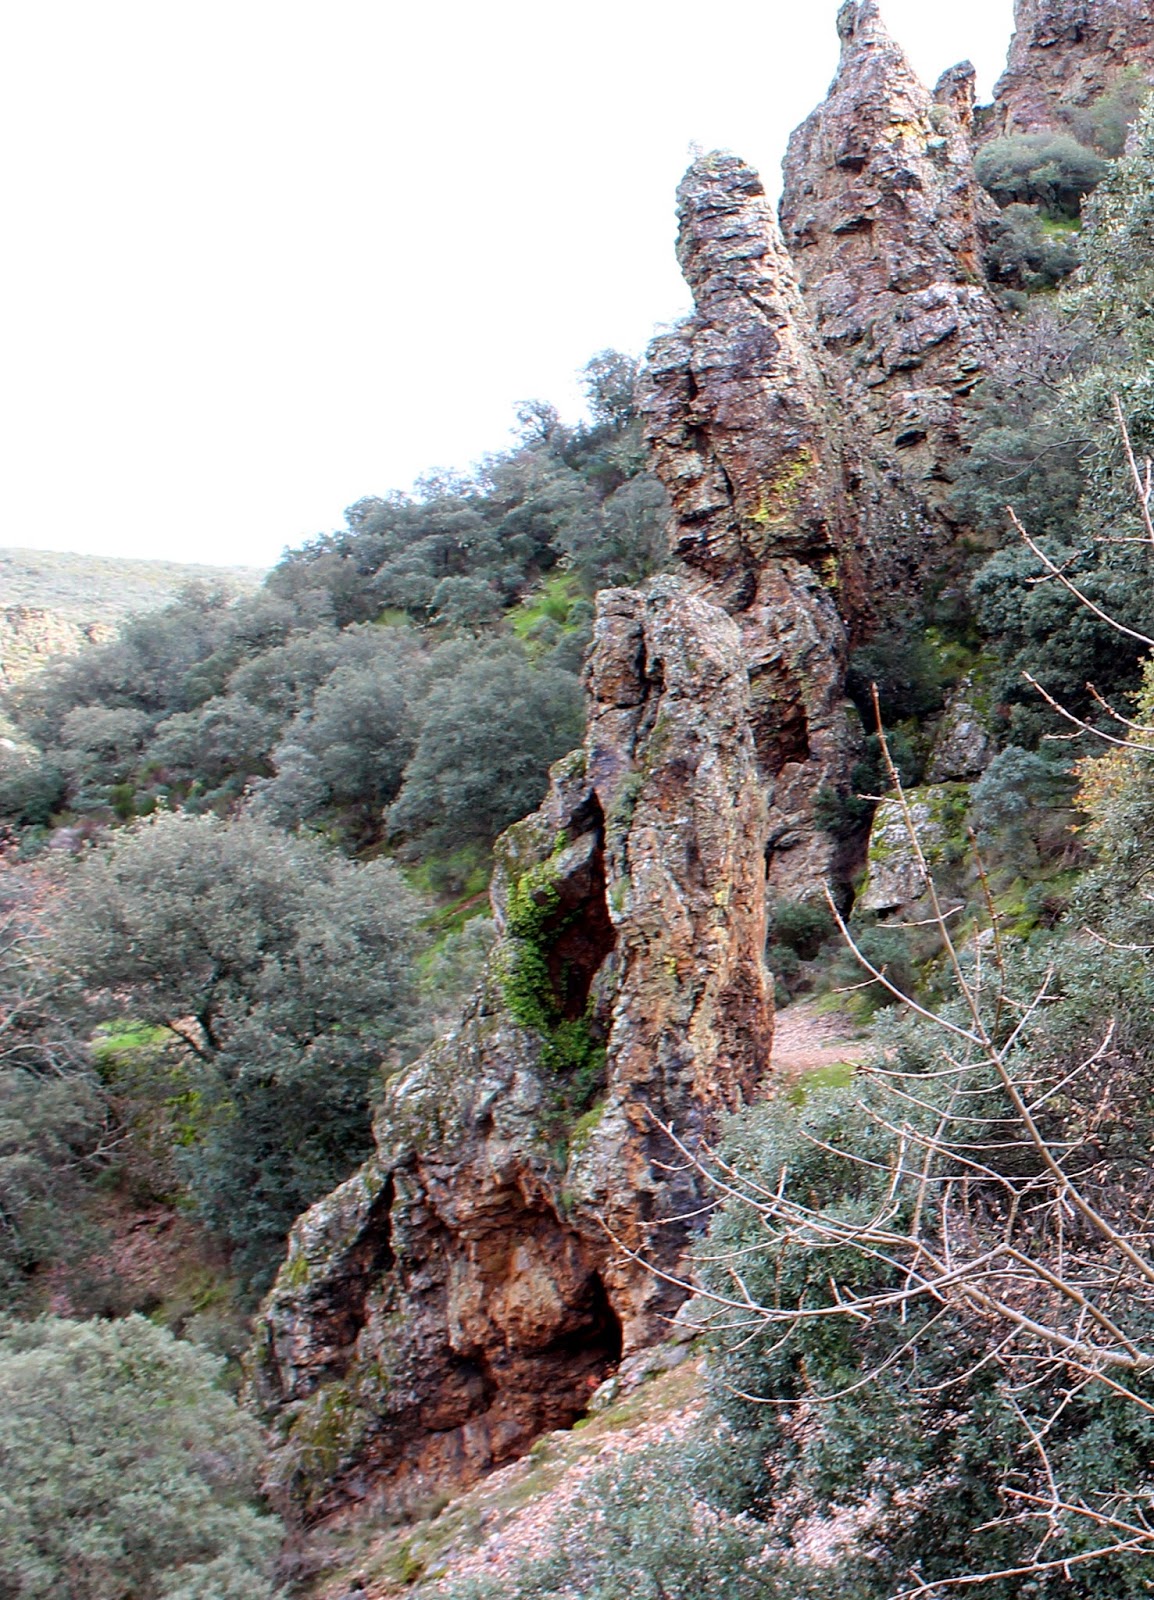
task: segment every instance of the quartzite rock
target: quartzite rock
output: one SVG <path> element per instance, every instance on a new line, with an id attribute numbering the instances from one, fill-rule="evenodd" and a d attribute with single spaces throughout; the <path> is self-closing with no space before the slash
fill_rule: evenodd
<path id="1" fill-rule="evenodd" d="M 493 906 L 504 931 L 483 986 L 457 1030 L 390 1083 L 377 1123 L 377 1154 L 355 1177 L 300 1219 L 262 1320 L 252 1390 L 277 1425 L 271 1486 L 310 1516 L 369 1495 L 398 1509 L 455 1486 L 524 1451 L 539 1432 L 571 1423 L 622 1355 L 661 1338 L 683 1295 L 645 1263 L 676 1269 L 702 1198 L 696 1178 L 661 1128 L 664 1123 L 691 1145 L 766 1084 L 773 1016 L 764 965 L 766 816 L 751 731 L 751 706 L 738 629 L 726 614 L 677 580 L 659 579 L 642 591 L 610 591 L 600 597 L 590 669 L 591 714 L 585 750 L 556 768 L 545 806 L 501 840 Z M 604 1089 L 595 1111 L 577 1121 L 565 1103 L 582 1089 L 568 1080 L 574 1041 L 605 1040 Z"/>
<path id="2" fill-rule="evenodd" d="M 981 775 L 991 763 L 996 752 L 996 746 L 985 719 L 974 704 L 974 686 L 971 678 L 966 678 L 950 696 L 935 737 L 926 776 L 930 784 L 975 778 Z"/>
<path id="3" fill-rule="evenodd" d="M 762 773 L 771 791 L 770 887 L 777 896 L 815 894 L 836 871 L 836 846 L 812 822 L 813 799 L 823 786 L 845 788 L 854 749 L 844 705 L 847 639 L 836 596 L 862 588 L 860 518 L 851 510 L 832 394 L 818 363 L 810 320 L 757 174 L 737 157 L 717 152 L 695 161 L 679 188 L 679 258 L 695 299 L 696 315 L 676 333 L 656 341 L 650 351 L 639 394 L 653 469 L 665 485 L 673 508 L 670 538 L 674 551 L 699 579 L 702 593 L 726 607 L 739 623 L 752 694 L 755 741 Z"/>
<path id="4" fill-rule="evenodd" d="M 995 359 L 1004 319 L 988 293 L 983 275 L 981 227 L 994 211 L 974 175 L 971 138 L 975 77 L 968 63 L 947 73 L 932 96 L 884 27 L 876 0 L 849 0 L 838 15 L 842 62 L 827 99 L 793 135 L 787 153 L 781 215 L 783 232 L 821 339 L 844 363 L 847 378 L 868 410 L 874 432 L 873 450 L 900 458 L 905 474 L 936 500 L 961 447 L 964 402 Z"/>
<path id="5" fill-rule="evenodd" d="M 988 124 L 992 134 L 1018 134 L 1062 125 L 1110 90 L 1123 73 L 1135 70 L 1154 83 L 1154 13 L 1148 0 L 1015 0 L 1015 31 L 1006 72 L 996 87 L 994 113 Z"/>

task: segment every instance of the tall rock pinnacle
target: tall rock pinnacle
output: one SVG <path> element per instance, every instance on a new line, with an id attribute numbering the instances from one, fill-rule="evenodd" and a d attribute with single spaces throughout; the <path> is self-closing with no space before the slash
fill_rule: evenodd
<path id="1" fill-rule="evenodd" d="M 822 786 L 845 787 L 852 751 L 844 708 L 846 633 L 834 596 L 854 573 L 856 523 L 846 496 L 845 467 L 833 410 L 835 401 L 819 366 L 813 328 L 757 173 L 733 155 L 717 153 L 695 160 L 679 188 L 679 258 L 695 299 L 696 315 L 678 332 L 653 343 L 639 392 L 653 468 L 665 484 L 672 503 L 671 543 L 711 599 L 728 609 L 741 628 L 753 699 L 754 731 L 759 761 L 772 795 L 770 885 L 776 893 L 813 894 L 835 874 L 832 841 L 813 825 L 812 802 Z"/>
<path id="2" fill-rule="evenodd" d="M 703 1228 L 706 1195 L 665 1129 L 690 1143 L 717 1135 L 719 1115 L 767 1091 L 774 1009 L 764 961 L 767 810 L 751 733 L 750 690 L 738 627 L 725 612 L 676 578 L 657 578 L 645 589 L 601 593 L 589 669 L 590 715 L 585 747 L 556 767 L 544 806 L 498 841 L 492 900 L 503 938 L 458 1027 L 389 1083 L 376 1122 L 377 1152 L 360 1172 L 298 1220 L 285 1265 L 263 1310 L 251 1391 L 275 1425 L 269 1488 L 280 1503 L 309 1518 L 362 1499 L 401 1512 L 523 1453 L 541 1432 L 571 1424 L 620 1359 L 662 1338 L 685 1293 L 652 1269 L 677 1273 L 689 1236 Z M 602 1066 L 603 1088 L 590 1112 L 577 1116 L 593 1085 L 579 1078 Z"/>
<path id="3" fill-rule="evenodd" d="M 695 300 L 696 316 L 684 330 L 653 345 L 642 392 L 642 408 L 656 469 L 673 498 L 676 513 L 675 553 L 714 583 L 734 610 L 743 610 L 752 600 L 766 555 L 796 554 L 818 567 L 832 561 L 843 539 L 839 457 L 828 413 L 830 398 L 815 356 L 809 318 L 757 173 L 738 158 L 721 152 L 698 159 L 679 185 L 679 259 Z"/>
<path id="4" fill-rule="evenodd" d="M 992 207 L 974 177 L 970 134 L 974 100 L 973 69 L 967 64 L 946 74 L 934 95 L 923 85 L 883 24 L 876 0 L 848 0 L 839 14 L 842 60 L 827 98 L 789 141 L 781 213 L 782 229 L 823 344 L 844 361 L 848 380 L 863 400 L 874 427 L 876 449 L 897 454 L 909 479 L 921 482 L 932 498 L 958 447 L 960 407 L 992 359 L 1003 321 L 986 290 L 981 263 L 980 224 Z"/>

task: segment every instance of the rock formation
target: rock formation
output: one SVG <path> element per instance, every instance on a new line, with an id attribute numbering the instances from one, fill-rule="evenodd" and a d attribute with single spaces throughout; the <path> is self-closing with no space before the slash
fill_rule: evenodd
<path id="1" fill-rule="evenodd" d="M 995 103 L 988 127 L 991 134 L 1018 134 L 1059 126 L 1114 88 L 1124 73 L 1137 73 L 1154 84 L 1154 14 L 1148 0 L 1015 0 L 1015 31 L 1006 72 L 995 89 Z"/>
<path id="2" fill-rule="evenodd" d="M 848 637 L 838 604 L 839 591 L 862 587 L 855 531 L 832 395 L 818 363 L 812 326 L 757 174 L 733 155 L 715 154 L 695 161 L 679 189 L 679 259 L 694 295 L 697 314 L 679 331 L 653 343 L 641 384 L 640 401 L 653 469 L 666 485 L 674 512 L 670 535 L 673 550 L 699 580 L 701 592 L 727 609 L 739 624 L 752 693 L 755 742 L 762 774 L 771 794 L 770 890 L 780 894 L 815 893 L 834 872 L 834 844 L 812 824 L 812 801 L 823 785 L 845 788 L 853 747 L 843 701 Z"/>
<path id="3" fill-rule="evenodd" d="M 736 624 L 679 580 L 664 579 L 641 592 L 611 590 L 600 597 L 589 675 L 591 710 L 585 749 L 556 769 L 544 807 L 502 839 L 492 901 L 503 933 L 483 986 L 457 1030 L 390 1083 L 377 1123 L 377 1153 L 358 1174 L 299 1221 L 265 1313 L 252 1390 L 277 1421 L 272 1483 L 282 1497 L 312 1515 L 368 1495 L 401 1509 L 522 1453 L 541 1431 L 572 1423 L 622 1354 L 659 1340 L 683 1293 L 651 1269 L 677 1270 L 690 1231 L 702 1227 L 700 1187 L 662 1127 L 693 1143 L 766 1084 L 773 1018 L 764 965 L 766 812 L 753 743 L 749 685 Z M 592 1109 L 581 1114 L 600 1068 L 604 1084 Z"/>
<path id="4" fill-rule="evenodd" d="M 844 366 L 845 376 L 871 419 L 871 452 L 899 458 L 904 474 L 940 504 L 940 489 L 960 448 L 964 403 L 996 356 L 1004 321 L 987 291 L 981 263 L 981 227 L 993 207 L 974 177 L 971 137 L 975 77 L 968 63 L 947 73 L 931 95 L 885 29 L 876 0 L 847 0 L 837 19 L 843 47 L 840 68 L 826 100 L 792 137 L 786 159 L 781 215 L 783 232 L 822 341 Z"/>
<path id="5" fill-rule="evenodd" d="M 456 1030 L 389 1083 L 376 1125 L 377 1152 L 359 1173 L 300 1220 L 262 1322 L 250 1383 L 276 1430 L 270 1486 L 305 1515 L 322 1516 L 360 1499 L 401 1511 L 523 1452 L 539 1432 L 571 1423 L 622 1356 L 658 1340 L 681 1301 L 685 1248 L 704 1221 L 699 1183 L 666 1130 L 690 1144 L 713 1133 L 720 1113 L 766 1091 L 773 1014 L 762 960 L 767 896 L 808 898 L 855 866 L 819 825 L 819 795 L 846 792 L 861 735 L 844 700 L 849 644 L 914 608 L 926 571 L 949 556 L 945 488 L 960 449 L 967 399 L 1011 333 L 982 276 L 981 234 L 992 207 L 973 178 L 974 72 L 956 67 L 929 93 L 883 27 L 875 0 L 849 0 L 839 16 L 843 60 L 828 98 L 790 142 L 780 235 L 756 172 L 729 154 L 699 158 L 680 187 L 679 257 L 695 299 L 694 317 L 653 346 L 639 392 L 649 452 L 670 497 L 678 576 L 600 595 L 588 674 L 589 720 L 584 749 L 555 768 L 545 805 L 500 840 L 491 900 L 502 935 L 481 988 Z M 1020 2 L 1019 37 L 1000 103 L 1009 127 L 1033 115 L 1039 53 L 1049 50 L 1070 95 L 1066 34 L 1047 44 L 1042 19 L 1093 11 L 1100 85 L 1137 34 L 1102 31 L 1107 12 L 1137 25 L 1137 5 Z M 884 915 L 915 902 L 924 888 L 893 807 L 877 815 L 864 905 Z M 972 778 L 991 752 L 965 685 L 943 719 L 933 777 Z M 913 793 L 933 858 L 951 863 L 966 786 L 945 782 Z"/>

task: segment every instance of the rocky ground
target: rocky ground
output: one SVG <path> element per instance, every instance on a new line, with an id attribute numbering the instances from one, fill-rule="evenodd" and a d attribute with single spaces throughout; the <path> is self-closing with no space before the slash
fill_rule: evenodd
<path id="1" fill-rule="evenodd" d="M 700 1359 L 691 1356 L 671 1371 L 658 1374 L 599 1413 L 580 1421 L 574 1428 L 543 1435 L 526 1456 L 489 1476 L 467 1493 L 443 1507 L 431 1506 L 429 1516 L 396 1529 L 354 1523 L 319 1534 L 304 1558 L 306 1564 L 323 1566 L 322 1572 L 297 1590 L 309 1600 L 340 1600 L 356 1576 L 363 1580 L 369 1600 L 394 1600 L 421 1585 L 420 1594 L 430 1599 L 444 1590 L 449 1579 L 471 1575 L 499 1579 L 509 1576 L 519 1560 L 545 1552 L 553 1525 L 592 1473 L 623 1456 L 684 1435 L 701 1412 L 704 1401 Z"/>
<path id="2" fill-rule="evenodd" d="M 780 1013 L 776 1020 L 772 1062 L 775 1081 L 790 1086 L 814 1071 L 827 1072 L 841 1065 L 851 1067 L 864 1059 L 868 1052 L 868 1040 L 855 1034 L 851 1020 L 840 1012 L 823 1012 L 820 1002 L 798 1001 Z"/>

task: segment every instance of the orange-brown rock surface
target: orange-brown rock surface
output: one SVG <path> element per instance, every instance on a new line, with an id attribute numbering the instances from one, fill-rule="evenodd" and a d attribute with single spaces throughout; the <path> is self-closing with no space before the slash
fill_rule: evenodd
<path id="1" fill-rule="evenodd" d="M 458 1029 L 390 1083 L 377 1123 L 378 1153 L 357 1175 L 300 1220 L 264 1316 L 253 1378 L 253 1393 L 277 1421 L 272 1480 L 281 1495 L 312 1515 L 370 1495 L 395 1507 L 411 1505 L 520 1454 L 541 1431 L 571 1423 L 622 1354 L 659 1339 L 683 1294 L 650 1267 L 676 1268 L 702 1202 L 697 1183 L 661 1127 L 692 1143 L 766 1084 L 773 1016 L 762 955 L 765 935 L 766 810 L 752 737 L 749 686 L 738 629 L 725 612 L 673 578 L 600 597 L 589 676 L 591 711 L 585 750 L 558 767 L 543 809 L 504 837 L 493 899 L 503 933 L 484 984 Z M 585 1039 L 581 1071 L 604 1074 L 592 1112 L 576 1115 L 593 1085 L 574 1080 L 574 1041 Z"/>
<path id="2" fill-rule="evenodd" d="M 990 133 L 1015 134 L 1060 126 L 1112 89 L 1124 73 L 1136 72 L 1154 84 L 1154 13 L 1148 0 L 1015 0 L 1015 31 L 1006 72 L 995 89 L 994 115 L 990 120 Z"/>

